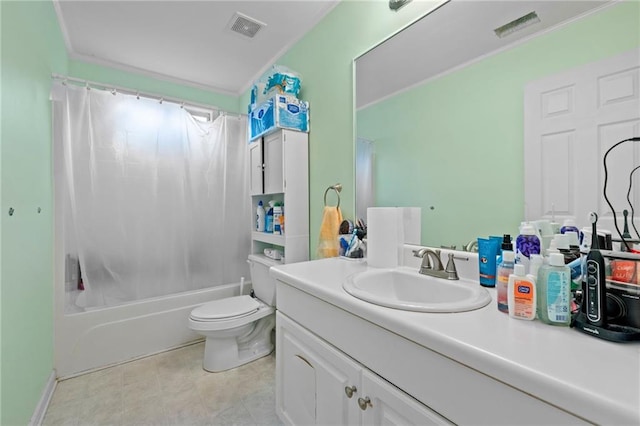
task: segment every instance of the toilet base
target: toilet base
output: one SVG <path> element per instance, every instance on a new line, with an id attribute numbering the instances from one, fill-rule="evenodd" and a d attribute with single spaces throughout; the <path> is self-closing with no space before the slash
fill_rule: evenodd
<path id="1" fill-rule="evenodd" d="M 270 354 L 273 350 L 274 346 L 271 340 L 271 331 L 275 325 L 275 314 L 270 315 L 257 321 L 254 326 L 248 333 L 243 336 L 237 337 L 206 337 L 203 364 L 204 370 L 211 372 L 219 372 L 235 368 Z"/>

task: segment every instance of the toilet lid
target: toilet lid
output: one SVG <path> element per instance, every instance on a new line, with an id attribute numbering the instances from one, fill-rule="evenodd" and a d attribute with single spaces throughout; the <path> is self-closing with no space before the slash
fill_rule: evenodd
<path id="1" fill-rule="evenodd" d="M 212 301 L 196 308 L 191 313 L 191 318 L 196 320 L 207 321 L 218 320 L 247 315 L 257 311 L 260 305 L 258 301 L 250 296 L 246 295 L 242 296 L 238 296 Z"/>

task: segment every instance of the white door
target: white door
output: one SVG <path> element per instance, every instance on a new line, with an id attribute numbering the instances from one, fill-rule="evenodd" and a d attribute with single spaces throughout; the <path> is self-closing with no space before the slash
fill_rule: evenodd
<path id="1" fill-rule="evenodd" d="M 283 131 L 278 131 L 263 138 L 264 159 L 265 163 L 264 176 L 264 190 L 266 194 L 280 193 L 284 191 L 283 180 Z"/>
<path id="2" fill-rule="evenodd" d="M 363 413 L 363 425 L 384 425 L 452 425 L 449 421 L 376 375 L 368 371 L 364 371 L 362 377 L 362 384 L 363 394 L 358 401 Z"/>
<path id="3" fill-rule="evenodd" d="M 352 425 L 360 422 L 356 401 L 359 395 L 361 367 L 348 357 L 277 312 L 276 375 L 276 409 L 282 420 L 291 425 Z"/>
<path id="4" fill-rule="evenodd" d="M 263 168 L 262 145 L 262 140 L 259 139 L 249 144 L 249 159 L 250 181 L 250 195 L 258 195 L 263 193 Z"/>
<path id="5" fill-rule="evenodd" d="M 603 158 L 607 150 L 619 141 L 640 135 L 640 50 L 635 49 L 624 54 L 593 63 L 533 82 L 526 86 L 524 110 L 525 128 L 525 220 L 550 219 L 554 213 L 556 221 L 561 223 L 565 217 L 574 216 L 579 226 L 588 226 L 588 213 L 594 210 L 599 216 L 598 228 L 612 230 L 614 239 L 618 237 L 614 224 L 614 216 L 603 194 L 605 175 Z M 614 149 L 607 157 L 607 196 L 617 216 L 618 227 L 622 232 L 623 210 L 631 210 L 630 203 L 640 212 L 640 172 L 634 172 L 628 200 L 631 173 L 640 163 L 640 144 L 628 141 Z"/>

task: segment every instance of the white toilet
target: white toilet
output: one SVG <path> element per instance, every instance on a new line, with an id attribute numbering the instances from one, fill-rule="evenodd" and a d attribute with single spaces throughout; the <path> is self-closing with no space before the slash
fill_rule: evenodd
<path id="1" fill-rule="evenodd" d="M 218 372 L 234 368 L 270 354 L 273 350 L 274 346 L 271 340 L 271 333 L 275 325 L 275 280 L 269 276 L 269 268 L 277 263 L 249 254 L 250 271 L 253 288 L 256 298 L 246 295 L 232 297 L 213 301 L 197 307 L 191 312 L 189 320 L 189 328 L 194 331 L 206 337 L 203 365 L 204 369 L 211 372 Z"/>

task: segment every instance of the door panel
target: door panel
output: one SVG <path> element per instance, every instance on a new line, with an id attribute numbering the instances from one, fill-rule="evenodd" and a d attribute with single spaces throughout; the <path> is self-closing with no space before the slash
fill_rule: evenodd
<path id="1" fill-rule="evenodd" d="M 603 197 L 604 173 L 603 156 L 608 149 L 619 141 L 640 135 L 640 50 L 635 49 L 624 54 L 580 67 L 530 83 L 525 90 L 525 220 L 550 219 L 554 212 L 556 221 L 560 222 L 568 216 L 575 216 L 578 226 L 588 226 L 588 212 L 595 211 L 599 217 L 598 228 L 611 230 L 616 238 L 613 213 Z M 640 164 L 640 145 L 629 142 L 618 147 L 608 155 L 607 196 L 612 204 L 621 230 L 623 221 L 623 209 L 631 209 L 627 200 L 631 171 Z M 640 197 L 640 177 L 634 177 L 629 199 L 635 207 Z"/>
<path id="2" fill-rule="evenodd" d="M 430 425 L 451 425 L 452 423 L 424 405 L 420 403 L 391 384 L 370 372 L 366 371 L 363 373 L 362 384 L 364 395 L 368 396 L 371 402 L 363 412 L 363 425 L 419 425 L 423 426 Z"/>

